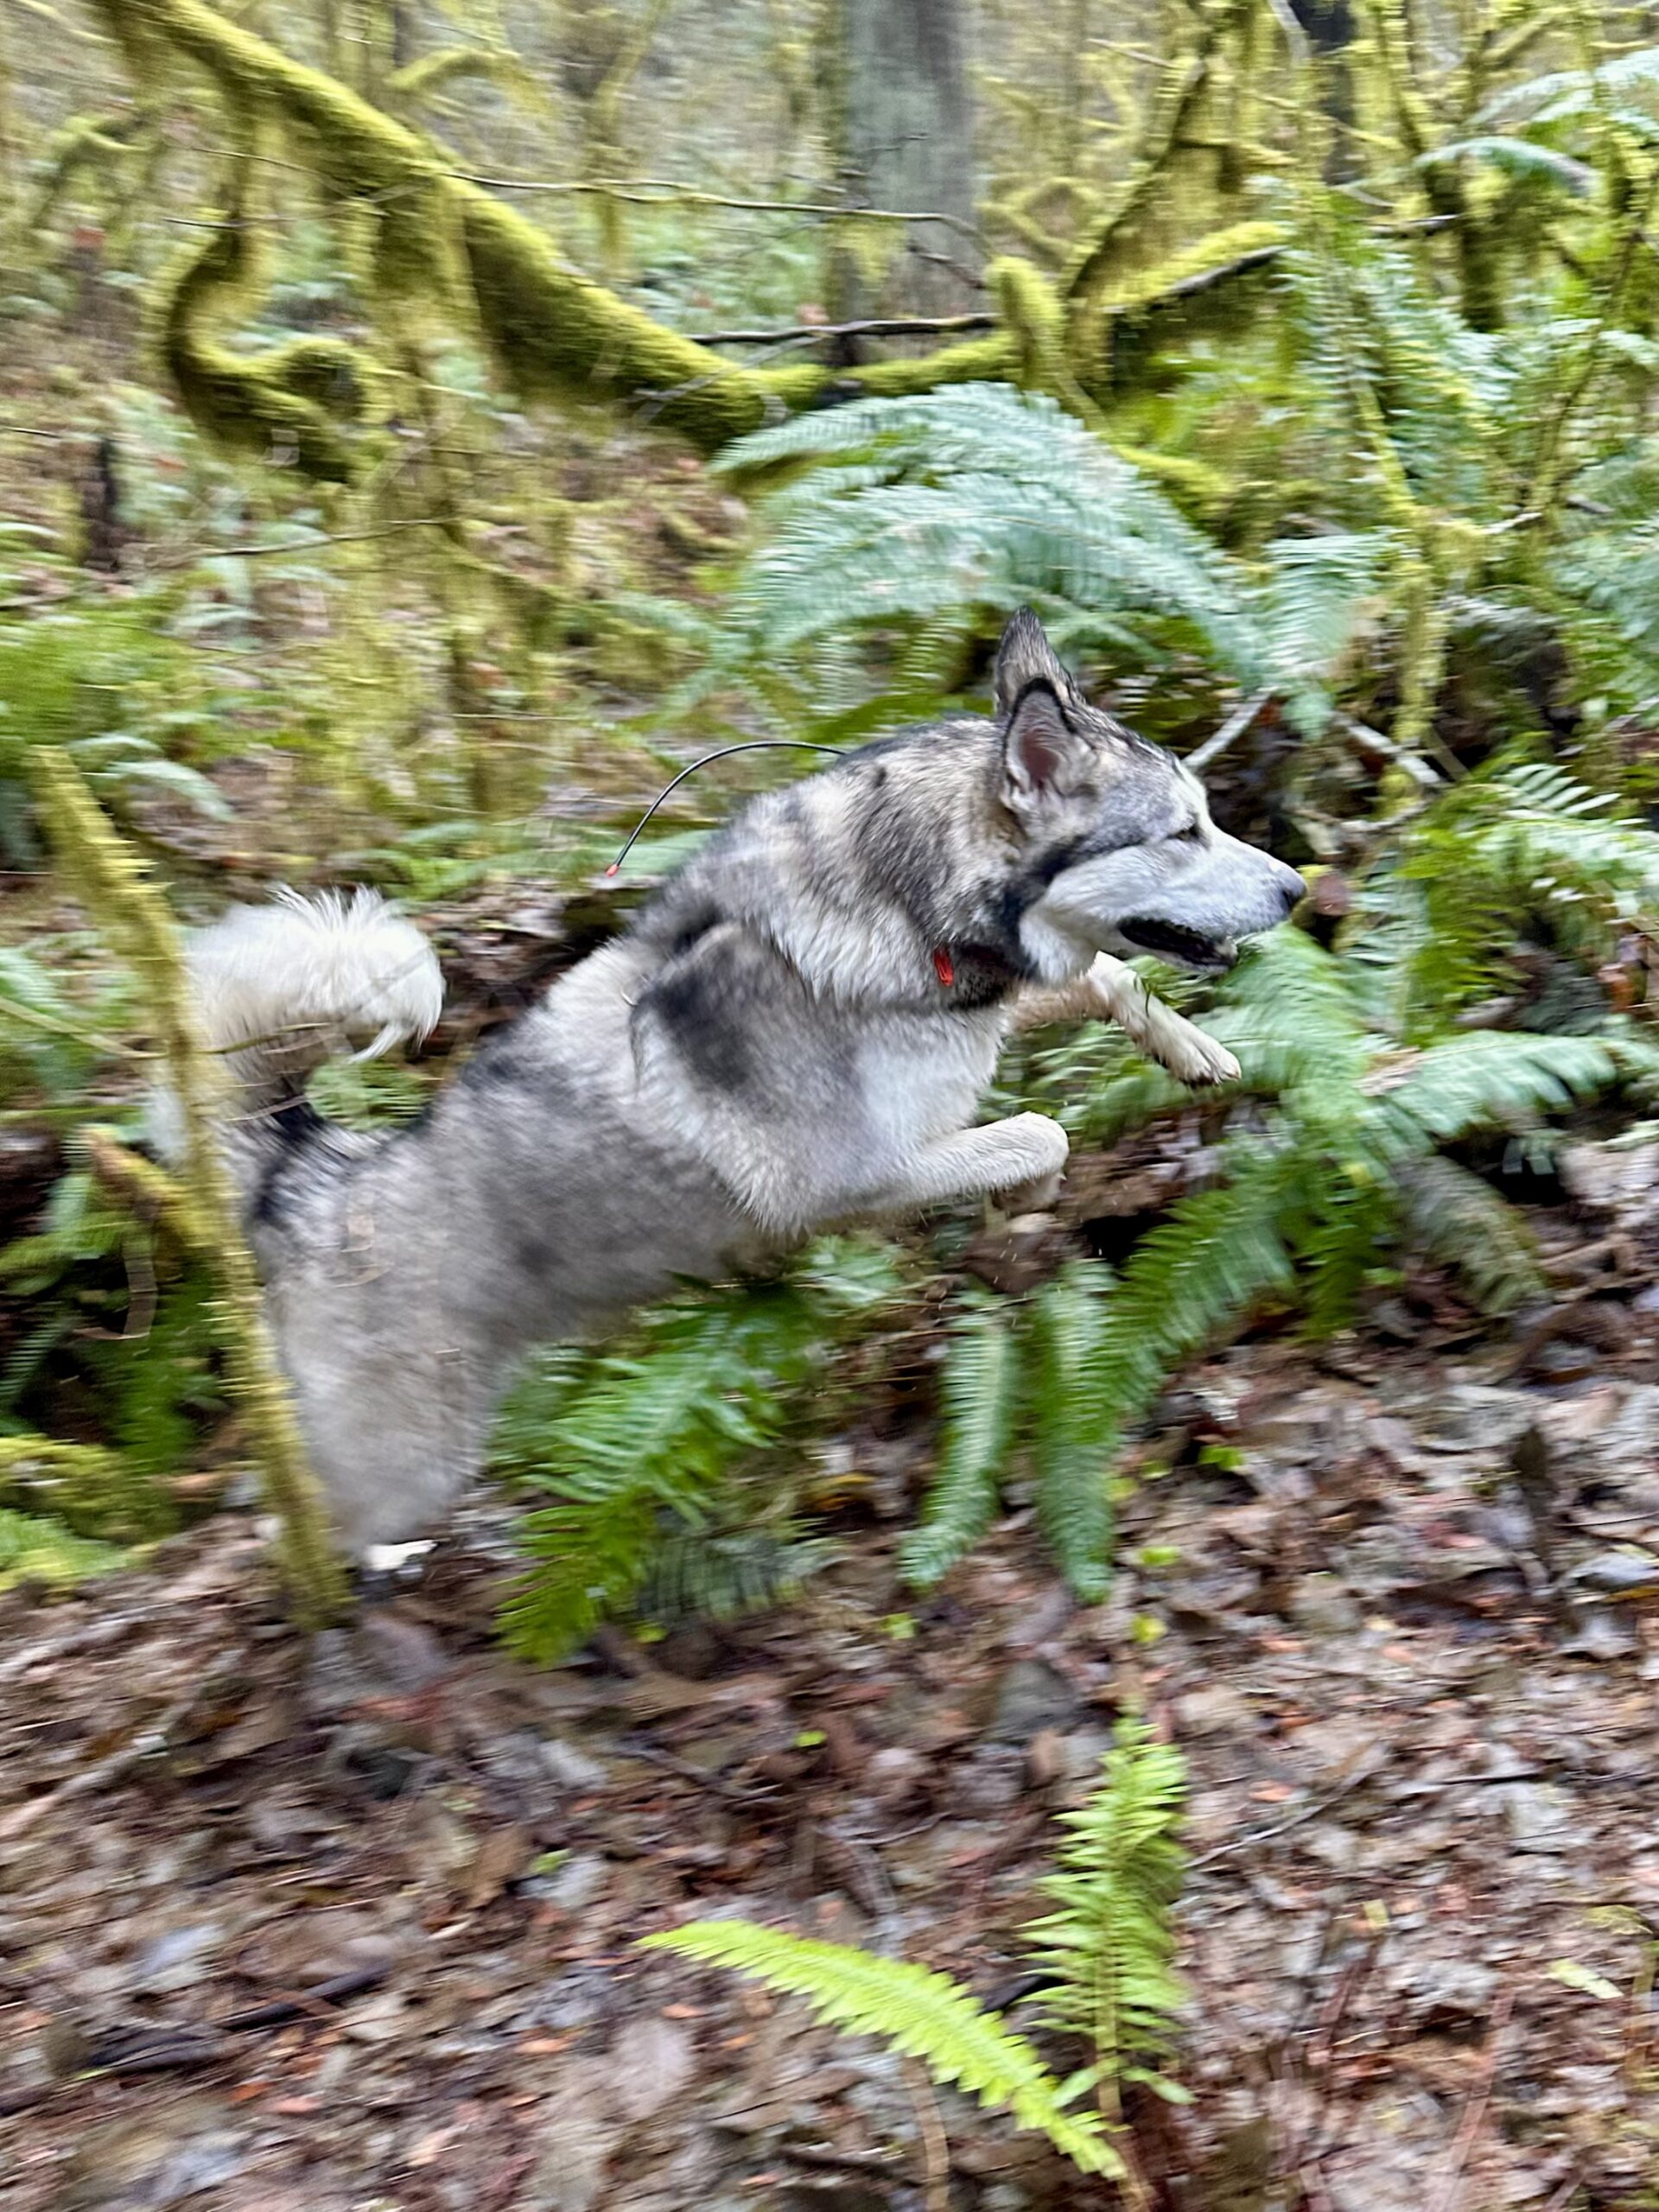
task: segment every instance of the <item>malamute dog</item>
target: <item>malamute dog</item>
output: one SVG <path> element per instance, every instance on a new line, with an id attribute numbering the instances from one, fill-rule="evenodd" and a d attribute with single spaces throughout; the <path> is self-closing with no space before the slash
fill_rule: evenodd
<path id="1" fill-rule="evenodd" d="M 327 1125 L 303 1099 L 308 1071 L 352 1038 L 423 1035 L 437 1019 L 442 983 L 425 941 L 371 894 L 238 909 L 193 941 L 192 966 L 207 1041 L 228 1052 L 239 1109 L 224 1133 L 305 1436 L 345 1541 L 358 1549 L 403 1541 L 428 1529 L 479 1465 L 500 1393 L 520 1353 L 535 1343 L 592 1337 L 679 1278 L 715 1278 L 830 1225 L 993 1193 L 1017 1206 L 1052 1190 L 1068 1154 L 1060 1127 L 1033 1112 L 976 1127 L 973 1117 L 1010 1030 L 1060 1018 L 1112 1017 L 1185 1081 L 1220 1081 L 1237 1072 L 1224 1049 L 1153 999 L 1116 955 L 1145 950 L 1204 969 L 1230 963 L 1240 939 L 1281 922 L 1305 888 L 1295 871 L 1213 827 L 1199 784 L 1176 760 L 1084 702 L 1029 613 L 1005 632 L 995 669 L 995 718 L 953 717 L 868 745 L 804 780 L 753 800 L 651 899 L 625 933 L 558 979 L 538 1005 L 485 1045 L 415 1127 L 372 1138 Z"/>

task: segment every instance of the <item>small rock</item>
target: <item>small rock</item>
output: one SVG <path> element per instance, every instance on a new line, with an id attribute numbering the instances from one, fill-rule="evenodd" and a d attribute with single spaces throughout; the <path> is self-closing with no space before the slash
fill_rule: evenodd
<path id="1" fill-rule="evenodd" d="M 1573 1848 L 1580 1827 L 1567 1794 L 1548 1784 L 1516 1783 L 1503 1791 L 1505 1820 L 1514 1847 L 1520 1852 L 1545 1854 L 1565 1853 Z"/>
<path id="2" fill-rule="evenodd" d="M 1361 1629 L 1363 1612 L 1337 1575 L 1328 1573 L 1317 1573 L 1300 1578 L 1292 1587 L 1288 1614 L 1296 1625 L 1312 1637 L 1333 1637 L 1351 1635 Z"/>
<path id="3" fill-rule="evenodd" d="M 133 1967 L 133 1985 L 152 1992 L 175 1991 L 194 1986 L 207 1977 L 209 1960 L 225 1936 L 221 1924 L 209 1922 L 167 1930 L 150 1945 Z"/>
<path id="4" fill-rule="evenodd" d="M 1033 1789 L 1043 1790 L 1068 1777 L 1071 1770 L 1067 1739 L 1053 1728 L 1043 1728 L 1031 1740 L 1026 1751 L 1026 1772 L 1027 1783 Z"/>
<path id="5" fill-rule="evenodd" d="M 454 1662 L 429 1630 L 390 1611 L 379 1609 L 364 1613 L 358 1625 L 357 1643 L 365 1665 L 378 1678 L 385 1691 L 406 1695 L 424 1688 L 453 1671 Z"/>
<path id="6" fill-rule="evenodd" d="M 886 1745 L 871 1755 L 865 1774 L 865 1784 L 880 1802 L 890 1808 L 902 1804 L 920 1791 L 926 1779 L 927 1762 L 921 1753 L 906 1745 Z"/>
<path id="7" fill-rule="evenodd" d="M 1255 1713 L 1249 1700 L 1236 1688 L 1223 1683 L 1205 1684 L 1182 1694 L 1175 1703 L 1180 1736 L 1200 1736 L 1255 1732 Z"/>
<path id="8" fill-rule="evenodd" d="M 1659 1589 L 1659 1560 L 1648 1554 L 1634 1551 L 1610 1551 L 1594 1556 L 1575 1569 L 1571 1580 L 1584 1587 L 1617 1596 L 1634 1596 Z"/>
<path id="9" fill-rule="evenodd" d="M 615 2073 L 617 2100 L 623 2112 L 632 2120 L 642 2120 L 676 2097 L 692 2078 L 696 2070 L 695 2048 L 686 2031 L 660 2018 L 646 2017 L 630 2023 L 617 2037 L 610 2053 Z"/>
<path id="10" fill-rule="evenodd" d="M 557 1782 L 572 1791 L 593 1790 L 605 1787 L 609 1780 L 608 1770 L 596 1758 L 562 1738 L 545 1738 L 539 1745 L 539 1758 L 543 1769 Z"/>
<path id="11" fill-rule="evenodd" d="M 1005 1811 L 1019 1802 L 1023 1793 L 1025 1779 L 1025 1756 L 1014 1747 L 982 1745 L 953 1775 L 951 1796 L 954 1810 L 969 1817 L 984 1817 Z"/>
<path id="12" fill-rule="evenodd" d="M 1302 1852 L 1338 1872 L 1351 1871 L 1358 1862 L 1361 1849 L 1360 1840 L 1352 1830 L 1330 1823 L 1320 1823 L 1304 1830 L 1300 1842 Z"/>
<path id="13" fill-rule="evenodd" d="M 219 2187 L 245 2169 L 251 2151 L 248 2139 L 238 2133 L 230 2109 L 207 2097 L 186 2096 L 151 2113 L 98 2126 L 84 2135 L 69 2162 L 57 2202 L 68 2212 L 92 2212 L 92 2208 L 108 2206 L 158 2208 L 172 2206 Z"/>
<path id="14" fill-rule="evenodd" d="M 1471 1960 L 1424 1956 L 1407 1959 L 1393 1977 L 1417 2020 L 1446 2015 L 1480 2019 L 1490 2013 L 1500 1979 L 1496 1970 Z"/>
<path id="15" fill-rule="evenodd" d="M 988 1734 L 994 1742 L 1027 1744 L 1044 1728 L 1063 1729 L 1077 1713 L 1080 1699 L 1070 1682 L 1057 1669 L 1039 1659 L 1018 1659 L 1005 1670 L 998 1684 L 994 1714 Z"/>
<path id="16" fill-rule="evenodd" d="M 1659 1141 L 1654 1141 L 1649 1123 L 1644 1130 L 1630 1130 L 1609 1141 L 1565 1146 L 1557 1155 L 1557 1168 L 1562 1185 L 1580 1203 L 1623 1218 L 1633 1215 L 1641 1219 L 1649 1215 L 1659 1195 Z"/>
<path id="17" fill-rule="evenodd" d="M 534 1894 L 564 1910 L 574 1912 L 590 1904 L 602 1893 L 610 1878 L 610 1862 L 597 1853 L 574 1853 L 550 1874 L 534 1878 Z"/>
<path id="18" fill-rule="evenodd" d="M 1642 1648 L 1635 1628 L 1604 1606 L 1587 1610 L 1579 1632 L 1561 1648 L 1566 1654 L 1584 1656 L 1599 1662 L 1634 1656 Z"/>
<path id="19" fill-rule="evenodd" d="M 539 2156 L 520 2199 L 528 2212 L 591 2212 L 606 2193 L 606 2170 L 623 2128 L 613 2113 L 614 2078 L 608 2061 L 595 2059 L 566 2065 L 557 2099 L 542 2112 L 535 2132 Z"/>
<path id="20" fill-rule="evenodd" d="M 1560 1383 L 1581 1379 L 1593 1372 L 1601 1358 L 1594 1346 L 1583 1342 L 1555 1338 L 1544 1343 L 1527 1361 L 1527 1370 L 1546 1383 Z"/>

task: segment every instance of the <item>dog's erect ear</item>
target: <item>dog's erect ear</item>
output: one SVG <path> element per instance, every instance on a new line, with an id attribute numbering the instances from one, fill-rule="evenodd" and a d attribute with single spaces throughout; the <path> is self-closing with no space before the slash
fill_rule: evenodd
<path id="1" fill-rule="evenodd" d="M 1075 728 L 1057 691 L 1045 677 L 1029 683 L 1014 704 L 1004 736 L 1003 802 L 1014 814 L 1022 817 L 1036 811 L 1046 801 L 1064 798 L 1080 786 L 1095 750 L 1087 737 Z"/>
<path id="2" fill-rule="evenodd" d="M 998 715 L 1009 715 L 1028 685 L 1039 679 L 1046 680 L 1063 697 L 1068 688 L 1068 678 L 1036 615 L 1029 608 L 1019 611 L 1007 626 L 998 649 L 994 674 L 994 695 Z"/>

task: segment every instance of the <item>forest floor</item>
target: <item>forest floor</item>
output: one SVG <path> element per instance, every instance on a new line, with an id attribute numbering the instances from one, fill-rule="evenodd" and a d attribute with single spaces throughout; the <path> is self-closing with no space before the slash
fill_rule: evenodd
<path id="1" fill-rule="evenodd" d="M 1651 2205 L 1659 2121 L 1651 1988 L 1659 1925 L 1659 1849 L 1651 1797 L 1659 1739 L 1659 1325 L 1613 1290 L 1560 1306 L 1556 1327 L 1494 1344 L 1446 1313 L 1324 1348 L 1258 1338 L 1198 1368 L 1164 1404 L 1163 1474 L 1128 1501 L 1113 1599 L 1080 1610 L 1055 1582 L 1018 1515 L 926 1602 L 901 1592 L 891 1556 L 911 1471 L 901 1446 L 851 1439 L 868 1493 L 842 1513 L 846 1561 L 777 1616 L 642 1647 L 613 1635 L 569 1668 L 538 1675 L 501 1654 L 490 1620 L 511 1560 L 499 1500 L 474 1505 L 417 1582 L 308 1643 L 284 1625 L 252 1523 L 224 1512 L 129 1572 L 54 1605 L 19 1590 L 0 1604 L 0 2164 L 8 2211 L 188 2204 L 207 2212 L 437 2212 L 1034 2207 L 1110 2201 L 1047 2152 L 857 2042 L 814 2028 L 799 2005 L 632 1947 L 636 1937 L 696 1912 L 745 1913 L 930 1962 L 1007 2003 L 1059 1809 L 1086 1793 L 1118 1709 L 1142 1701 L 1191 1761 L 1190 1869 L 1179 1920 L 1192 1999 L 1178 2069 L 1194 2105 L 1136 2114 L 1154 2201 L 1179 2212 L 1468 2212 Z M 1558 1270 L 1599 1294 L 1607 1266 L 1607 1220 L 1564 1209 L 1541 1220 Z"/>

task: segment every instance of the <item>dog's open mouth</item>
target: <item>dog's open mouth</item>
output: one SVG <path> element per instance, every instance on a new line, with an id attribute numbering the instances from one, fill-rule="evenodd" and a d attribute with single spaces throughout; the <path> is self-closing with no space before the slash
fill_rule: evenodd
<path id="1" fill-rule="evenodd" d="M 1135 917 L 1117 923 L 1119 933 L 1142 950 L 1192 969 L 1218 970 L 1230 968 L 1239 957 L 1234 939 L 1212 938 L 1193 929 L 1154 918 Z"/>

